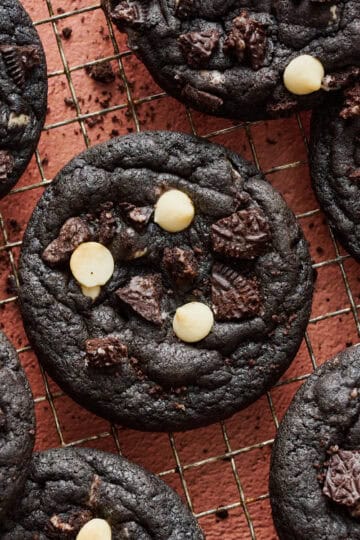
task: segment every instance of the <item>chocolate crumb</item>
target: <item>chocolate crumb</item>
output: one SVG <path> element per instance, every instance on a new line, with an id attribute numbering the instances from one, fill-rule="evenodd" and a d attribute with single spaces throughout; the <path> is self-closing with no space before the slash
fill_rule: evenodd
<path id="1" fill-rule="evenodd" d="M 100 63 L 89 66 L 86 66 L 85 70 L 88 75 L 93 79 L 98 82 L 105 83 L 103 84 L 108 84 L 115 81 L 115 75 L 110 61 L 106 61 Z"/>
<path id="2" fill-rule="evenodd" d="M 223 520 L 228 518 L 229 514 L 228 510 L 224 508 L 218 508 L 215 513 L 216 517 Z"/>
<path id="3" fill-rule="evenodd" d="M 72 34 L 72 28 L 68 27 L 66 27 L 62 29 L 62 35 L 65 40 L 71 39 L 70 38 Z"/>

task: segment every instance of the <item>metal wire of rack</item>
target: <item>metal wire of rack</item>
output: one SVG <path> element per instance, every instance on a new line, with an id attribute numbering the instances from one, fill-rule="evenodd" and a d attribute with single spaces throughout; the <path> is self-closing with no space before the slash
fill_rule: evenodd
<path id="1" fill-rule="evenodd" d="M 80 15 L 88 14 L 101 9 L 99 3 L 92 4 L 66 11 L 54 9 L 54 0 L 41 0 L 49 15 L 33 22 L 38 29 L 44 25 L 50 25 L 54 36 L 60 57 L 62 68 L 48 73 L 49 79 L 65 76 L 70 94 L 75 108 L 74 116 L 67 119 L 60 118 L 44 127 L 45 132 L 73 124 L 78 127 L 86 147 L 91 145 L 86 120 L 120 111 L 127 111 L 132 118 L 135 132 L 142 130 L 137 108 L 144 103 L 157 103 L 167 95 L 162 91 L 142 98 L 135 98 L 124 65 L 124 60 L 132 57 L 132 51 L 119 49 L 111 22 L 106 20 L 108 34 L 113 53 L 96 60 L 75 65 L 69 65 L 58 23 Z M 215 455 L 207 456 L 203 459 L 184 461 L 179 450 L 176 436 L 170 432 L 168 439 L 175 466 L 158 472 L 165 482 L 170 475 L 177 475 L 187 504 L 201 523 L 204 518 L 220 516 L 225 517 L 227 513 L 237 509 L 241 510 L 246 528 L 242 530 L 241 538 L 263 539 L 277 538 L 273 530 L 263 529 L 254 522 L 252 509 L 256 503 L 269 500 L 267 490 L 252 497 L 246 494 L 237 460 L 251 451 L 272 447 L 273 438 L 257 441 L 251 444 L 239 446 L 234 445 L 228 431 L 227 422 L 221 422 L 220 427 L 225 451 Z M 124 88 L 125 100 L 118 104 L 87 113 L 82 112 L 77 92 L 73 81 L 74 73 L 96 64 L 114 60 Z M 335 256 L 313 264 L 316 270 L 331 266 L 338 266 L 346 293 L 346 307 L 326 312 L 312 317 L 305 338 L 306 349 L 311 362 L 311 368 L 309 372 L 282 379 L 274 388 L 278 389 L 304 381 L 318 364 L 309 329 L 322 321 L 346 315 L 352 315 L 356 328 L 356 337 L 360 337 L 360 323 L 358 313 L 360 307 L 353 292 L 345 264 L 350 257 L 342 251 L 329 230 Z M 195 511 L 191 492 L 186 472 L 222 461 L 229 462 L 236 491 L 236 497 L 220 506 L 212 506 L 201 511 Z M 56 405 L 57 400 L 64 394 L 57 389 L 53 389 L 46 373 L 40 368 L 45 390 L 44 394 L 35 398 L 35 404 L 47 402 L 50 407 L 60 446 L 75 446 L 112 438 L 117 452 L 122 453 L 122 441 L 117 427 L 112 425 L 106 430 L 81 439 L 66 441 Z M 260 169 L 260 164 L 252 131 L 255 124 L 241 123 L 213 130 L 201 135 L 208 139 L 230 134 L 236 135 L 240 130 L 244 132 L 255 164 Z M 10 271 L 18 284 L 16 264 L 16 251 L 21 245 L 21 241 L 11 241 L 5 219 L 0 212 L 0 227 L 3 239 L 0 249 L 0 254 L 7 254 Z M 21 187 L 15 187 L 7 197 L 44 187 L 52 181 L 46 177 L 39 149 L 36 153 L 36 162 L 40 180 Z M 307 163 L 300 160 L 271 168 L 262 172 L 270 177 L 279 171 L 290 171 Z M 217 532 L 210 527 L 203 525 L 208 538 L 224 538 L 231 540 L 239 537 L 237 531 L 225 532 Z M 268 406 L 275 429 L 279 426 L 279 421 L 271 390 L 266 396 Z M 318 215 L 321 211 L 315 207 L 296 215 L 299 221 Z M 186 113 L 191 130 L 196 135 L 198 134 L 192 111 L 187 109 Z M 15 294 L 0 299 L 0 307 L 9 304 L 16 304 L 17 298 Z M 301 117 L 297 116 L 296 122 L 306 146 L 307 142 L 305 131 Z M 27 345 L 17 349 L 20 356 L 31 348 Z M 25 7 L 31 6 L 32 0 L 24 0 Z"/>

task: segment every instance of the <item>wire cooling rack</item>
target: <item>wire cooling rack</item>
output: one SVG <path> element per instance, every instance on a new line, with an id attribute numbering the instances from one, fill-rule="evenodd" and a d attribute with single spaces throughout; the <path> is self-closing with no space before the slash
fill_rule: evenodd
<path id="1" fill-rule="evenodd" d="M 316 366 L 341 349 L 359 341 L 360 280 L 357 265 L 338 245 L 327 226 L 311 191 L 307 161 L 308 113 L 285 120 L 246 124 L 211 118 L 185 108 L 156 87 L 148 73 L 127 48 L 125 38 L 116 32 L 102 12 L 99 4 L 84 0 L 23 0 L 41 36 L 48 56 L 49 106 L 47 120 L 37 152 L 21 181 L 0 204 L 0 225 L 2 236 L 0 248 L 0 322 L 15 345 L 32 384 L 37 416 L 37 450 L 58 446 L 91 446 L 120 453 L 155 472 L 178 491 L 198 519 L 208 539 L 276 539 L 277 535 L 272 524 L 267 485 L 271 447 L 277 427 L 294 393 Z M 82 409 L 61 392 L 41 368 L 27 343 L 17 305 L 16 289 L 17 279 L 16 265 L 23 232 L 34 205 L 53 176 L 71 157 L 88 146 L 110 137 L 144 129 L 169 129 L 187 131 L 227 145 L 252 160 L 268 177 L 271 183 L 281 191 L 294 211 L 308 239 L 318 277 L 312 315 L 303 344 L 293 364 L 276 386 L 255 404 L 226 421 L 206 428 L 179 434 L 160 434 L 142 433 L 109 424 Z M 91 80 L 85 70 L 110 61 L 117 80 L 109 86 Z"/>

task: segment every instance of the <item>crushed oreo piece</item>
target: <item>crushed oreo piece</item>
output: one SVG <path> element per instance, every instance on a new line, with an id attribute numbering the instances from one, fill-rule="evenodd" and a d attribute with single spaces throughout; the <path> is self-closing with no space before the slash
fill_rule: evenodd
<path id="1" fill-rule="evenodd" d="M 242 10 L 239 16 L 233 20 L 232 28 L 224 43 L 224 52 L 234 54 L 240 64 L 245 61 L 249 62 L 254 70 L 260 69 L 264 63 L 266 52 L 267 38 L 264 25 L 258 21 L 249 17 L 247 10 Z"/>
<path id="2" fill-rule="evenodd" d="M 195 0 L 176 0 L 176 7 L 175 12 L 176 16 L 182 19 L 190 17 L 194 12 L 195 10 Z"/>
<path id="3" fill-rule="evenodd" d="M 350 119 L 360 115 L 360 82 L 354 86 L 350 88 L 345 91 L 345 104 L 344 108 L 340 111 L 340 116 L 345 119 Z"/>
<path id="4" fill-rule="evenodd" d="M 339 450 L 331 455 L 326 473 L 323 489 L 323 493 L 337 503 L 346 506 L 350 513 L 353 517 L 360 518 L 360 450 Z"/>
<path id="5" fill-rule="evenodd" d="M 117 290 L 116 293 L 122 301 L 131 306 L 132 309 L 148 321 L 158 325 L 162 325 L 161 300 L 163 291 L 162 290 L 161 277 L 158 273 L 153 275 L 141 276 L 134 276 L 126 286 Z"/>
<path id="6" fill-rule="evenodd" d="M 178 39 L 180 47 L 188 65 L 196 68 L 206 65 L 213 53 L 219 41 L 219 32 L 214 29 L 209 29 L 211 30 L 190 32 L 185 34 L 180 35 L 179 39 Z"/>
<path id="7" fill-rule="evenodd" d="M 42 254 L 42 259 L 47 263 L 52 265 L 64 263 L 68 261 L 73 251 L 82 243 L 91 239 L 91 233 L 89 227 L 80 217 L 74 217 L 67 220 L 62 227 L 58 237 L 49 244 Z"/>
<path id="8" fill-rule="evenodd" d="M 120 339 L 114 336 L 109 336 L 104 338 L 98 338 L 88 339 L 85 344 L 86 356 L 86 362 L 90 367 L 99 368 L 106 368 L 115 366 L 120 364 L 123 360 L 128 358 L 128 347 L 120 341 Z"/>
<path id="9" fill-rule="evenodd" d="M 349 171 L 348 177 L 349 179 L 357 183 L 358 182 L 360 182 L 360 168 L 353 170 L 350 173 Z"/>
<path id="10" fill-rule="evenodd" d="M 150 206 L 141 207 L 137 207 L 130 203 L 120 203 L 120 208 L 126 220 L 137 230 L 141 232 L 148 224 L 154 211 L 154 208 Z"/>
<path id="11" fill-rule="evenodd" d="M 264 252 L 271 237 L 270 227 L 266 217 L 260 208 L 252 208 L 241 210 L 225 218 L 221 219 L 212 225 L 212 239 L 214 251 L 230 257 L 239 258 L 252 258 L 258 256 Z"/>
<path id="12" fill-rule="evenodd" d="M 219 320 L 243 319 L 259 315 L 261 311 L 261 299 L 259 286 L 257 280 L 245 277 L 235 270 L 219 263 L 215 263 L 212 272 L 212 301 L 215 318 Z"/>
<path id="13" fill-rule="evenodd" d="M 354 83 L 359 79 L 360 73 L 360 67 L 355 66 L 351 66 L 343 71 L 331 74 L 326 75 L 323 79 L 322 84 L 322 88 L 327 91 L 334 90 L 339 90 L 345 88 Z"/>
<path id="14" fill-rule="evenodd" d="M 115 75 L 110 61 L 106 61 L 100 63 L 89 66 L 86 66 L 85 70 L 88 75 L 94 80 L 105 84 L 109 84 L 115 80 Z"/>
<path id="15" fill-rule="evenodd" d="M 215 95 L 198 89 L 190 84 L 186 84 L 182 90 L 182 96 L 187 99 L 193 102 L 200 107 L 203 106 L 208 108 L 213 112 L 217 111 L 223 104 L 223 99 Z"/>
<path id="16" fill-rule="evenodd" d="M 198 264 L 193 251 L 188 249 L 184 249 L 177 247 L 172 248 L 165 248 L 162 261 L 165 268 L 170 275 L 172 281 L 179 286 L 185 283 L 193 282 L 198 275 Z"/>
<path id="17" fill-rule="evenodd" d="M 109 209 L 103 209 L 100 214 L 99 218 L 99 222 L 98 237 L 99 242 L 105 245 L 109 244 L 113 238 L 116 232 L 116 220 L 110 207 Z"/>
<path id="18" fill-rule="evenodd" d="M 4 430 L 5 430 L 6 426 L 6 416 L 3 410 L 0 407 L 0 432 Z"/>
<path id="19" fill-rule="evenodd" d="M 134 3 L 125 0 L 122 1 L 115 7 L 111 13 L 111 17 L 113 21 L 115 21 L 119 24 L 123 23 L 130 25 L 135 25 L 141 22 L 142 18 L 139 6 L 138 4 Z"/>
<path id="20" fill-rule="evenodd" d="M 75 538 L 82 527 L 93 518 L 93 513 L 85 509 L 83 510 L 72 511 L 69 515 L 64 516 L 55 514 L 51 517 L 45 527 L 45 532 L 48 537 L 53 538 Z"/>
<path id="21" fill-rule="evenodd" d="M 5 150 L 0 150 L 0 183 L 2 182 L 6 182 L 8 178 L 8 175 L 12 172 L 14 165 L 14 159 L 12 155 L 9 151 Z"/>
<path id="22" fill-rule="evenodd" d="M 8 45 L 2 44 L 4 45 L 0 45 L 0 52 L 3 57 L 7 72 L 14 82 L 20 89 L 24 88 L 27 73 L 34 67 L 40 63 L 40 56 L 38 47 L 31 45 L 22 46 L 10 44 Z"/>

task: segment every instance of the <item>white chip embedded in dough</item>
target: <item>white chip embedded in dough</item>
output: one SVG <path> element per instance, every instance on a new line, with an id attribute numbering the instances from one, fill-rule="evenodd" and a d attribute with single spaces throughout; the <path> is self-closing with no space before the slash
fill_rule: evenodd
<path id="1" fill-rule="evenodd" d="M 82 285 L 89 288 L 104 285 L 111 277 L 114 271 L 114 260 L 112 254 L 106 247 L 99 243 L 95 242 L 86 242 L 79 245 L 74 251 L 70 260 L 70 265 L 71 271 L 75 279 Z"/>
<path id="2" fill-rule="evenodd" d="M 310 55 L 299 55 L 290 62 L 286 68 L 284 74 L 284 85 L 290 92 L 296 95 L 306 95 L 314 92 L 320 90 L 325 73 L 322 63 L 316 58 Z"/>
<path id="3" fill-rule="evenodd" d="M 156 223 L 162 228 L 168 232 L 179 232 L 186 229 L 190 225 L 194 218 L 195 212 L 194 206 L 189 196 L 180 190 L 172 189 L 160 196 L 155 206 L 154 221 Z"/>
<path id="4" fill-rule="evenodd" d="M 183 341 L 190 343 L 197 342 L 205 338 L 212 330 L 214 323 L 214 316 L 212 311 L 207 305 L 200 302 L 191 302 L 182 306 L 177 309 L 173 320 L 173 329 L 177 337 Z"/>
<path id="5" fill-rule="evenodd" d="M 76 540 L 112 540 L 112 535 L 111 528 L 107 521 L 103 520 L 104 519 L 95 518 L 86 523 L 81 529 L 77 535 Z"/>

